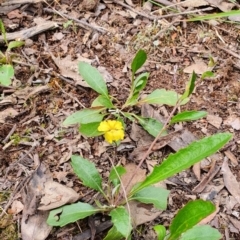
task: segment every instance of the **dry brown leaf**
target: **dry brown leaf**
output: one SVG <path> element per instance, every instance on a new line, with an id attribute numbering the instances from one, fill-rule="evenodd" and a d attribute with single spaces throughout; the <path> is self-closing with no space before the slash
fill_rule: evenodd
<path id="1" fill-rule="evenodd" d="M 216 161 L 214 161 L 213 160 L 212 165 L 208 173 L 201 181 L 192 191 L 198 193 L 202 192 L 208 183 L 213 179 L 215 175 L 219 172 L 220 168 L 219 166 L 215 166 Z"/>
<path id="2" fill-rule="evenodd" d="M 224 154 L 227 155 L 225 156 L 229 158 L 232 163 L 232 164 L 234 167 L 238 165 L 238 161 L 236 157 L 235 157 L 233 153 L 228 150 L 229 151 L 225 151 Z"/>
<path id="3" fill-rule="evenodd" d="M 10 107 L 11 108 L 8 108 L 0 112 L 0 123 L 5 123 L 5 119 L 8 117 L 12 117 L 12 118 L 16 116 L 17 114 L 18 116 L 18 112 L 14 109 Z"/>
<path id="4" fill-rule="evenodd" d="M 230 216 L 228 216 L 228 218 L 234 226 L 235 227 L 240 231 L 240 224 L 239 220 L 236 219 Z"/>
<path id="5" fill-rule="evenodd" d="M 78 200 L 79 196 L 73 189 L 65 186 L 56 182 L 52 181 L 47 181 L 45 184 L 43 192 L 43 196 L 44 195 L 41 199 L 40 206 L 37 208 L 40 210 L 44 210 L 44 211 L 53 209 L 64 205 L 68 203 L 72 203 Z"/>
<path id="6" fill-rule="evenodd" d="M 134 173 L 137 167 L 137 165 L 131 163 L 124 166 L 126 170 L 126 173 L 122 176 L 122 180 L 123 186 L 126 186 Z M 135 174 L 133 179 L 125 191 L 128 193 L 130 193 L 129 192 L 135 184 L 144 180 L 146 176 L 146 170 L 140 168 Z"/>
<path id="7" fill-rule="evenodd" d="M 193 172 L 195 175 L 198 181 L 202 180 L 201 179 L 201 163 L 199 162 L 195 164 L 194 164 L 192 168 Z"/>
<path id="8" fill-rule="evenodd" d="M 208 67 L 204 62 L 200 61 L 198 62 L 197 62 L 187 67 L 183 70 L 185 74 L 186 73 L 187 73 L 191 74 L 194 70 L 196 72 L 194 73 L 201 74 L 202 74 L 208 70 Z"/>
<path id="9" fill-rule="evenodd" d="M 73 79 L 76 83 L 77 84 L 84 87 L 89 87 L 89 86 L 78 73 L 78 63 L 81 61 L 89 63 L 91 63 L 93 60 L 81 57 L 82 56 L 78 55 L 78 59 L 74 60 L 72 60 L 70 55 L 67 55 L 65 58 L 61 59 L 58 56 L 57 58 L 52 55 L 51 56 L 55 63 L 58 67 L 60 71 L 61 75 L 62 75 L 65 77 Z"/>
<path id="10" fill-rule="evenodd" d="M 11 209 L 8 210 L 8 213 L 11 214 L 17 214 L 21 212 L 23 210 L 24 206 L 20 201 L 16 200 L 14 200 L 12 204 Z"/>
<path id="11" fill-rule="evenodd" d="M 234 198 L 240 203 L 240 189 L 239 184 L 236 178 L 231 171 L 228 165 L 228 160 L 225 156 L 224 160 L 221 171 L 222 171 L 223 175 L 224 183 L 227 189 Z"/>
<path id="12" fill-rule="evenodd" d="M 220 128 L 222 122 L 222 118 L 218 116 L 212 115 L 207 115 L 207 121 L 212 125 L 218 129 Z"/>
<path id="13" fill-rule="evenodd" d="M 197 0 L 199 1 L 193 0 L 187 0 L 189 1 L 184 1 L 181 5 L 181 6 L 186 7 L 196 7 L 194 8 L 198 7 L 210 5 L 209 4 L 206 0 Z"/>
<path id="14" fill-rule="evenodd" d="M 46 223 L 49 213 L 48 211 L 42 212 L 44 211 L 38 211 L 37 209 L 42 192 L 44 188 L 44 183 L 49 180 L 51 180 L 51 173 L 47 169 L 42 162 L 33 174 L 25 188 L 22 192 L 22 197 L 24 206 L 22 219 L 21 222 L 21 236 L 23 240 L 45 240 L 49 234 L 53 226 L 50 226 Z"/>

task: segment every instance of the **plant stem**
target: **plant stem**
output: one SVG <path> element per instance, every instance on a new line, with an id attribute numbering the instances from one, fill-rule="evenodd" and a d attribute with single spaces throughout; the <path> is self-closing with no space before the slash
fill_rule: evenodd
<path id="1" fill-rule="evenodd" d="M 146 152 L 141 159 L 141 160 L 132 175 L 132 176 L 125 187 L 126 190 L 132 181 L 137 172 L 138 171 L 145 160 L 149 155 L 150 154 L 153 147 L 156 143 L 159 138 L 163 132 L 163 131 L 167 129 L 168 126 L 170 121 L 174 114 L 177 108 L 179 107 L 182 100 L 180 98 L 177 103 L 174 107 L 166 121 L 163 127 L 154 140 L 151 144 L 147 151 Z M 123 194 L 124 193 L 120 194 L 116 202 L 117 203 L 122 199 L 123 195 Z"/>

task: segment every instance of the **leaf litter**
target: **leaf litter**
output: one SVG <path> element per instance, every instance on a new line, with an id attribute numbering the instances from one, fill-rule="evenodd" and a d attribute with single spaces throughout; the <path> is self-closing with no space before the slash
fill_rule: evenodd
<path id="1" fill-rule="evenodd" d="M 188 109 L 201 109 L 209 112 L 208 118 L 193 124 L 189 123 L 183 125 L 177 133 L 172 135 L 170 139 L 160 140 L 147 161 L 146 169 L 150 171 L 153 164 L 162 160 L 172 150 L 176 151 L 197 138 L 220 131 L 229 131 L 234 133 L 234 140 L 224 152 L 229 161 L 221 154 L 214 163 L 211 159 L 206 159 L 194 169 L 186 171 L 167 181 L 167 187 L 172 189 L 169 199 L 170 211 L 158 212 L 150 214 L 152 206 L 142 205 L 133 206 L 136 212 L 143 210 L 143 214 L 135 218 L 140 220 L 136 225 L 151 222 L 141 226 L 148 232 L 141 236 L 151 240 L 155 236 L 151 229 L 155 221 L 169 222 L 171 215 L 191 198 L 197 197 L 192 190 L 201 185 L 201 198 L 219 200 L 219 211 L 211 221 L 214 226 L 229 225 L 228 234 L 235 239 L 239 238 L 239 227 L 237 223 L 239 212 L 237 208 L 239 193 L 238 189 L 239 181 L 238 169 L 240 139 L 239 132 L 239 81 L 229 81 L 239 78 L 239 70 L 234 63 L 226 60 L 226 54 L 234 58 L 232 52 L 239 53 L 237 46 L 237 32 L 234 26 L 219 22 L 216 26 L 187 23 L 185 27 L 179 24 L 174 16 L 167 20 L 159 20 L 160 24 L 154 24 L 151 19 L 138 15 L 144 8 L 134 1 L 126 1 L 127 6 L 133 7 L 138 6 L 137 11 L 129 10 L 114 1 L 97 1 L 91 6 L 86 5 L 88 1 L 80 1 L 75 7 L 79 11 L 73 16 L 84 19 L 95 26 L 104 26 L 108 31 L 107 36 L 94 32 L 94 28 L 78 28 L 78 32 L 74 31 L 75 25 L 71 24 L 65 30 L 61 24 L 67 21 L 61 18 L 57 31 L 55 22 L 47 23 L 47 28 L 35 36 L 31 44 L 22 48 L 20 63 L 16 63 L 16 78 L 20 80 L 20 86 L 15 86 L 11 89 L 0 87 L 1 94 L 0 105 L 1 118 L 5 110 L 12 109 L 17 115 L 8 114 L 2 121 L 0 140 L 5 139 L 11 129 L 12 124 L 18 125 L 12 134 L 17 133 L 23 138 L 30 135 L 38 144 L 31 149 L 26 145 L 11 145 L 5 149 L 0 159 L 2 165 L 0 179 L 6 189 L 12 191 L 14 186 L 10 182 L 20 178 L 21 182 L 27 171 L 33 171 L 32 179 L 38 176 L 29 160 L 34 158 L 32 153 L 38 153 L 46 168 L 52 170 L 37 181 L 43 190 L 43 179 L 54 177 L 61 184 L 72 186 L 77 195 L 73 193 L 73 202 L 79 195 L 88 202 L 93 196 L 74 177 L 68 161 L 71 153 L 79 153 L 95 162 L 103 176 L 107 176 L 111 167 L 107 160 L 106 152 L 112 156 L 115 152 L 100 139 L 86 139 L 78 134 L 76 128 L 64 129 L 59 125 L 70 112 L 80 108 L 77 102 L 65 94 L 53 83 L 57 81 L 65 92 L 87 106 L 92 102 L 95 96 L 89 89 L 85 91 L 74 86 L 78 84 L 83 87 L 87 87 L 86 83 L 81 79 L 77 71 L 78 60 L 86 61 L 98 66 L 105 74 L 105 80 L 109 84 L 111 93 L 121 100 L 125 98 L 129 87 L 128 72 L 129 61 L 140 47 L 148 51 L 148 61 L 144 68 L 152 74 L 145 93 L 158 88 L 165 88 L 182 92 L 188 76 L 181 73 L 181 69 L 192 68 L 202 73 L 210 54 L 218 57 L 215 69 L 216 77 L 205 80 L 198 84 L 193 97 L 189 102 Z M 36 209 L 40 206 L 39 189 L 33 188 L 31 180 L 25 186 L 29 194 L 19 198 L 11 204 L 11 214 L 18 214 L 23 203 L 22 234 L 25 239 L 32 239 L 36 226 L 40 228 L 39 239 L 55 239 L 56 235 L 49 234 L 50 228 L 44 223 L 48 213 Z M 135 123 L 128 128 L 129 137 L 125 148 L 119 148 L 118 154 L 122 157 L 118 159 L 124 165 L 137 160 L 151 142 L 151 137 Z M 28 5 L 23 11 L 28 17 L 19 22 L 20 12 L 0 7 L 10 15 L 3 15 L 3 21 L 10 30 L 15 23 L 17 37 L 22 35 L 17 31 L 24 29 L 27 24 L 32 24 L 33 17 Z M 148 106 L 141 109 L 143 116 L 153 116 L 162 121 L 168 116 L 169 109 L 163 107 L 157 108 Z M 204 6 L 225 11 L 231 7 L 227 1 L 218 1 L 218 6 L 210 1 L 204 1 Z M 14 164 L 19 160 L 23 149 L 27 154 L 26 161 L 17 166 L 24 167 L 24 171 L 13 167 L 7 176 L 9 163 Z M 25 1 L 43 17 L 52 18 L 53 13 L 40 11 L 46 4 L 34 5 Z M 73 17 L 72 7 L 69 7 L 69 1 L 60 1 L 59 8 Z M 71 227 L 76 230 L 76 226 L 72 225 L 56 232 L 61 239 L 69 234 L 72 236 Z M 223 42 L 231 44 L 231 53 L 216 47 L 216 42 L 221 45 Z M 162 13 L 157 6 L 153 5 L 147 10 L 159 17 Z M 61 79 L 54 79 L 50 73 L 52 69 L 60 74 Z M 182 5 L 174 8 L 182 11 L 190 6 Z M 75 84 L 69 85 L 63 78 L 71 79 Z M 45 204 L 49 203 L 48 194 L 44 192 Z M 33 75 L 32 66 L 40 68 Z M 26 122 L 29 112 L 32 108 L 30 120 Z M 60 200 L 62 193 L 58 193 L 55 198 Z M 89 227 L 81 224 L 81 228 L 85 230 Z M 40 26 L 43 19 L 35 23 Z M 29 195 L 36 196 L 30 201 Z M 135 231 L 133 239 L 138 239 Z M 192 8 L 199 10 L 197 5 Z M 53 30 L 46 30 L 51 26 Z M 0 148 L 6 146 L 1 143 Z M 24 222 L 28 218 L 28 225 Z M 80 39 L 85 36 L 84 42 Z M 195 65 L 199 61 L 203 63 Z M 97 233 L 101 236 L 101 231 Z"/>

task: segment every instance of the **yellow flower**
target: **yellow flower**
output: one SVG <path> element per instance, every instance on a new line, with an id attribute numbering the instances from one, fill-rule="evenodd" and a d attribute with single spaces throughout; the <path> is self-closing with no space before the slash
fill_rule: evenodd
<path id="1" fill-rule="evenodd" d="M 124 133 L 122 124 L 120 121 L 112 120 L 106 120 L 101 122 L 98 128 L 98 131 L 103 132 L 104 132 L 104 136 L 105 140 L 111 144 L 112 144 L 113 141 L 123 140 L 124 136 Z"/>

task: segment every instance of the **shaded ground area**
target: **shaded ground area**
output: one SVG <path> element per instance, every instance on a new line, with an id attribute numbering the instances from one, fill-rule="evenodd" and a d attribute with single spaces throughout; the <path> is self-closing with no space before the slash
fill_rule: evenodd
<path id="1" fill-rule="evenodd" d="M 1 213 L 0 228 L 0 236 L 4 239 L 17 239 L 17 235 L 29 227 L 25 221 L 25 228 L 20 229 L 20 221 L 31 216 L 39 216 L 37 194 L 31 179 L 41 163 L 46 167 L 42 170 L 46 177 L 75 190 L 82 201 L 89 202 L 98 197 L 95 192 L 85 188 L 74 174 L 69 161 L 72 154 L 79 154 L 95 163 L 103 178 L 107 179 L 111 166 L 110 158 L 117 164 L 137 164 L 143 151 L 142 146 L 150 144 L 153 139 L 136 124 L 128 124 L 126 128 L 126 138 L 116 150 L 105 142 L 102 137 L 86 138 L 79 134 L 77 126 L 64 128 L 61 124 L 69 114 L 89 106 L 98 95 L 89 88 L 77 73 L 77 65 L 79 61 L 86 61 L 97 67 L 104 76 L 112 96 L 116 97 L 120 103 L 126 100 L 130 87 L 130 63 L 138 49 L 144 49 L 148 54 L 148 61 L 141 70 L 150 72 L 149 81 L 144 91 L 145 95 L 158 87 L 182 93 L 193 69 L 199 76 L 208 69 L 209 61 L 214 61 L 212 69 L 215 77 L 198 81 L 194 94 L 188 104 L 182 107 L 182 110 L 205 110 L 209 113 L 206 118 L 193 122 L 175 126 L 171 131 L 182 129 L 177 137 L 184 139 L 183 132 L 188 129 L 188 135 L 197 139 L 216 133 L 227 131 L 233 133 L 232 141 L 218 153 L 203 161 L 192 169 L 183 172 L 165 182 L 166 187 L 171 191 L 167 210 L 136 228 L 133 233 L 133 239 L 156 239 L 152 226 L 161 223 L 167 227 L 178 209 L 192 199 L 200 198 L 212 200 L 218 207 L 218 212 L 209 220 L 209 224 L 218 229 L 223 235 L 223 239 L 240 239 L 239 211 L 240 197 L 239 181 L 240 177 L 239 159 L 240 149 L 240 70 L 239 27 L 235 23 L 221 22 L 185 22 L 186 15 L 164 17 L 160 14 L 173 14 L 170 10 L 160 11 L 159 6 L 148 4 L 143 5 L 136 1 L 126 1 L 125 5 L 112 1 L 63 1 L 26 1 L 20 4 L 14 9 L 1 12 L 1 17 L 8 33 L 12 33 L 47 23 L 48 29 L 26 39 L 25 46 L 14 50 L 16 56 L 13 62 L 15 70 L 15 77 L 10 87 L 0 86 L 1 97 L 0 104 L 0 190 Z M 73 237 L 78 233 L 90 229 L 93 223 L 101 226 L 94 239 L 102 239 L 105 233 L 102 223 L 106 223 L 109 219 L 103 215 L 59 228 L 52 229 L 46 239 L 83 239 Z M 174 151 L 172 139 L 168 139 L 164 147 L 158 148 L 151 153 L 143 167 L 147 172 L 151 171 L 151 165 L 161 162 L 169 153 Z M 169 107 L 148 106 L 141 109 L 143 114 L 166 119 L 171 111 Z M 178 11 L 202 10 L 204 6 L 180 7 Z M 40 232 L 49 232 L 45 226 Z M 2 43 L 0 51 L 6 50 Z M 217 11 L 214 5 L 210 11 Z M 27 211 L 21 212 L 24 206 Z"/>

